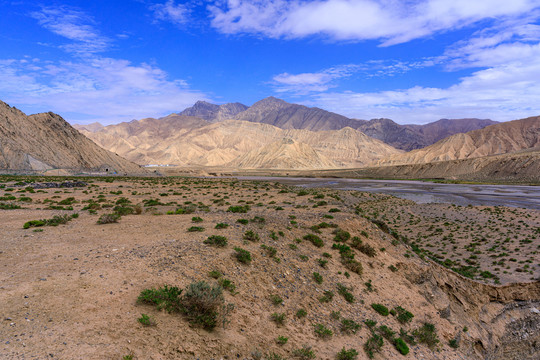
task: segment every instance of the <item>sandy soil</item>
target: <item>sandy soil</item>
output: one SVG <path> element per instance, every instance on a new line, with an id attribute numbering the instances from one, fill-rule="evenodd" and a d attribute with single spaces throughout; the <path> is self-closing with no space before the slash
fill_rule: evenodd
<path id="1" fill-rule="evenodd" d="M 486 331 L 476 319 L 450 312 L 449 300 L 434 296 L 427 283 L 410 280 L 411 271 L 425 264 L 403 244 L 395 244 L 373 224 L 354 213 L 361 195 L 348 192 L 318 190 L 303 196 L 283 185 L 258 182 L 170 178 L 166 179 L 116 180 L 112 183 L 96 180 L 88 188 L 66 189 L 47 189 L 33 193 L 2 189 L 2 196 L 30 197 L 32 202 L 15 201 L 22 209 L 0 210 L 0 359 L 122 359 L 129 355 L 136 359 L 256 359 L 259 351 L 270 359 L 294 358 L 294 350 L 311 345 L 318 359 L 334 359 L 342 348 L 357 349 L 360 359 L 368 358 L 362 348 L 372 333 L 365 324 L 356 334 L 343 334 L 340 329 L 341 319 L 350 319 L 360 323 L 371 319 L 398 332 L 400 327 L 410 332 L 426 322 L 434 323 L 441 341 L 434 351 L 422 344 L 410 345 L 409 359 L 452 359 L 475 358 L 479 352 L 476 339 Z M 216 283 L 207 273 L 216 269 L 237 286 L 235 292 L 224 291 L 225 302 L 235 304 L 226 321 L 211 332 L 192 325 L 181 314 L 171 314 L 136 302 L 142 290 L 170 284 L 182 288 L 198 280 Z M 352 273 L 347 277 L 338 252 L 332 249 L 333 229 L 320 229 L 325 246 L 319 249 L 301 237 L 312 232 L 310 227 L 323 221 L 333 223 L 377 249 L 375 258 L 354 250 L 355 258 L 363 264 L 363 276 Z M 95 222 L 123 197 L 142 206 L 142 214 L 123 216 L 118 223 L 99 225 Z M 381 316 L 370 307 L 371 303 L 381 303 L 391 309 L 399 305 L 415 314 L 411 324 L 400 324 L 394 316 Z M 64 225 L 23 229 L 23 224 L 29 220 L 48 219 L 55 215 L 73 213 L 80 215 Z M 404 358 L 387 339 L 376 359 L 399 359 Z M 230 243 L 222 249 L 206 245 L 202 242 L 210 235 L 224 235 Z M 250 265 L 240 264 L 233 255 L 236 245 L 250 251 L 253 259 Z M 348 303 L 336 290 L 338 282 L 350 288 L 356 301 Z M 73 210 L 51 210 L 46 208 L 74 196 Z M 322 324 L 333 331 L 333 336 L 324 340 L 314 333 L 315 324 Z M 195 204 L 194 214 L 166 215 L 169 211 Z M 143 313 L 151 316 L 158 325 L 146 328 L 137 321 Z M 242 236 L 248 229 L 260 234 L 260 242 L 245 241 Z M 271 313 L 286 313 L 285 324 L 281 327 L 271 320 Z M 226 212 L 230 205 L 251 205 L 247 213 Z M 318 301 L 325 290 L 332 290 L 336 295 L 329 304 Z M 91 199 L 102 206 L 93 214 L 84 208 Z M 263 216 L 265 223 L 239 224 L 238 219 L 251 219 Z M 493 303 L 489 313 L 503 312 L 504 304 Z M 261 244 L 276 248 L 277 254 L 271 258 Z M 461 347 L 456 350 L 447 345 L 450 339 L 458 339 Z M 306 318 L 298 319 L 294 315 L 300 307 L 307 311 Z M 269 298 L 278 294 L 284 302 L 275 306 Z M 324 277 L 322 284 L 317 284 L 312 277 L 315 271 Z M 151 198 L 167 205 L 143 206 Z M 285 346 L 276 342 L 277 336 L 289 337 Z M 214 229 L 217 222 L 230 224 L 227 229 Z M 203 232 L 187 232 L 191 226 L 204 227 Z M 191 221 L 196 215 L 204 220 L 198 223 Z M 339 311 L 339 321 L 330 315 Z M 328 260 L 324 268 L 319 260 Z"/>

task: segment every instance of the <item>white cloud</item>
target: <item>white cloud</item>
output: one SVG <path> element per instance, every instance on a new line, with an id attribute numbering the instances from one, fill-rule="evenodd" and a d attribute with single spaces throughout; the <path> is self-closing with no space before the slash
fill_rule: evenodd
<path id="1" fill-rule="evenodd" d="M 366 93 L 348 92 L 321 93 L 313 96 L 311 100 L 306 102 L 307 105 L 314 105 L 352 117 L 366 119 L 384 117 L 390 118 L 400 123 L 424 123 L 443 118 L 461 118 L 468 117 L 489 118 L 500 121 L 511 120 L 531 116 L 540 115 L 540 89 L 537 85 L 540 81 L 540 62 L 534 61 L 526 64 L 520 63 L 509 64 L 478 71 L 469 76 L 463 78 L 456 84 L 447 88 L 430 88 L 417 86 L 406 89 Z"/>
<path id="2" fill-rule="evenodd" d="M 259 34 L 274 38 L 301 38 L 313 35 L 320 35 L 337 40 L 381 40 L 383 45 L 392 45 L 431 35 L 438 32 L 461 28 L 482 20 L 496 18 L 500 21 L 506 19 L 524 16 L 540 5 L 537 0 L 484 0 L 480 1 L 462 0 L 422 0 L 410 1 L 388 0 L 319 0 L 315 1 L 297 0 L 292 1 L 278 0 L 229 0 L 216 5 L 209 6 L 212 16 L 212 25 L 223 33 L 232 34 L 242 33 Z"/>
<path id="3" fill-rule="evenodd" d="M 156 20 L 164 21 L 168 21 L 176 24 L 181 25 L 187 22 L 188 18 L 189 11 L 187 7 L 183 4 L 176 4 L 174 0 L 169 0 L 163 4 L 156 4 L 151 6 L 150 9 L 153 10 L 154 14 Z"/>
<path id="4" fill-rule="evenodd" d="M 208 100 L 207 95 L 195 90 L 191 90 L 184 80 L 170 79 L 167 73 L 158 67 L 144 63 L 134 64 L 127 60 L 107 57 L 96 54 L 107 49 L 113 41 L 101 35 L 93 26 L 94 22 L 92 18 L 75 9 L 64 7 L 47 7 L 31 14 L 45 28 L 69 40 L 62 48 L 74 55 L 72 61 L 46 61 L 32 58 L 12 59 L 0 59 L 0 92 L 5 102 L 22 107 L 38 108 L 42 111 L 54 111 L 61 115 L 70 114 L 66 119 L 75 122 L 90 122 L 97 121 L 107 124 L 152 116 L 162 116 L 184 109 L 198 100 Z"/>
<path id="5" fill-rule="evenodd" d="M 40 11 L 32 12 L 31 16 L 38 20 L 39 24 L 48 30 L 56 34 L 73 41 L 74 42 L 61 47 L 67 51 L 83 55 L 101 52 L 106 50 L 110 45 L 111 39 L 101 35 L 94 27 L 94 21 L 83 12 L 64 6 L 58 7 L 43 7 Z"/>
<path id="6" fill-rule="evenodd" d="M 354 65 L 342 65 L 327 69 L 326 69 L 316 73 L 308 73 L 294 74 L 284 73 L 274 76 L 272 83 L 277 92 L 291 92 L 297 95 L 307 94 L 313 92 L 321 92 L 335 86 L 332 82 L 340 78 L 348 77 L 358 70 L 358 66 Z"/>
<path id="7" fill-rule="evenodd" d="M 78 114 L 79 118 L 67 118 L 73 122 L 90 122 L 97 121 L 107 124 L 153 116 L 163 116 L 184 109 L 200 99 L 208 99 L 206 95 L 198 91 L 190 90 L 184 80 L 169 80 L 167 74 L 159 68 L 146 64 L 135 65 L 126 60 L 98 57 L 93 57 L 82 61 L 53 63 L 41 61 L 9 60 L 0 60 L 0 92 L 5 102 L 25 106 L 39 107 L 62 114 L 67 113 Z"/>

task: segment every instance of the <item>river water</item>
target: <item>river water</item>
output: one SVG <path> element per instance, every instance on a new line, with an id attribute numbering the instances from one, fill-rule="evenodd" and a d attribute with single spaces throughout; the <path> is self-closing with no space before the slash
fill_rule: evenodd
<path id="1" fill-rule="evenodd" d="M 398 197 L 415 201 L 417 203 L 448 203 L 465 206 L 472 205 L 505 206 L 540 210 L 540 186 L 502 185 L 485 185 L 451 184 L 434 183 L 417 181 L 383 180 L 341 179 L 313 178 L 258 177 L 239 177 L 237 179 L 270 181 L 308 188 L 330 188 L 338 190 L 354 190 L 368 192 L 389 194 Z"/>

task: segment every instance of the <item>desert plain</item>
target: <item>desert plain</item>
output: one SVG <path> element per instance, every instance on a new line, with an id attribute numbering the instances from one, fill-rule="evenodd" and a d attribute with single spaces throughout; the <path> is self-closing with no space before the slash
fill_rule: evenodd
<path id="1" fill-rule="evenodd" d="M 135 178 L 109 177 L 93 178 L 5 177 L 0 186 L 1 221 L 0 244 L 0 357 L 8 359 L 386 359 L 535 359 L 538 354 L 539 278 L 538 245 L 540 211 L 502 207 L 463 207 L 444 204 L 421 205 L 387 195 L 325 189 L 305 189 L 272 182 L 216 178 L 162 177 Z M 193 306 L 193 297 L 204 302 L 212 297 L 205 305 Z M 170 303 L 160 301 L 171 294 Z"/>

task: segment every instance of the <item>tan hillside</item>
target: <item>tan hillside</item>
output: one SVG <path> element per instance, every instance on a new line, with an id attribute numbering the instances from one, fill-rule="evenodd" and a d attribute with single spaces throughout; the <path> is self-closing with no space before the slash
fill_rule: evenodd
<path id="1" fill-rule="evenodd" d="M 95 123 L 85 124 L 87 125 L 79 124 L 73 124 L 72 126 L 76 129 L 80 131 L 85 130 L 85 131 L 94 132 L 98 131 L 104 127 L 105 126 L 98 122 L 93 122 Z"/>
<path id="2" fill-rule="evenodd" d="M 215 122 L 227 120 L 231 119 L 239 113 L 247 109 L 247 106 L 237 102 L 235 103 L 229 103 L 221 105 L 217 105 L 213 104 L 203 101 L 197 101 L 193 106 L 186 109 L 178 115 L 199 117 L 210 122 Z"/>
<path id="3" fill-rule="evenodd" d="M 101 148 L 67 123 L 63 118 L 56 114 L 50 112 L 27 116 L 23 112 L 0 101 L 0 169 L 24 171 L 44 171 L 54 169 L 65 169 L 75 171 L 100 171 L 136 174 L 146 172 L 137 165 Z"/>
<path id="4" fill-rule="evenodd" d="M 233 161 L 230 166 L 242 168 L 257 168 L 280 169 L 307 169 L 336 168 L 336 164 L 322 156 L 309 145 L 301 143 L 289 138 L 284 139 L 273 142 L 259 149 L 253 150 Z"/>
<path id="5" fill-rule="evenodd" d="M 532 117 L 525 119 L 512 121 L 489 126 L 483 129 L 476 130 L 466 133 L 453 135 L 425 148 L 416 150 L 403 154 L 383 159 L 377 164 L 384 165 L 417 164 L 441 161 L 476 158 L 485 156 L 509 153 L 521 150 L 540 146 L 540 117 Z"/>
<path id="6" fill-rule="evenodd" d="M 267 155 L 264 160 L 253 159 L 254 153 L 249 155 L 250 160 L 239 158 L 251 151 L 260 151 L 263 147 L 287 137 L 302 145 L 288 148 L 287 152 L 292 158 L 294 153 L 293 149 L 301 151 L 296 156 L 306 156 L 307 145 L 317 153 L 309 155 L 313 160 L 303 160 L 295 165 L 305 168 L 303 164 L 316 163 L 316 168 L 327 167 L 350 167 L 361 166 L 391 155 L 401 152 L 356 130 L 346 128 L 335 131 L 284 130 L 268 124 L 230 120 L 211 124 L 201 119 L 176 115 L 160 119 L 147 119 L 109 126 L 95 133 L 85 132 L 85 134 L 102 146 L 140 164 L 219 166 L 229 165 L 240 166 L 269 166 L 279 159 L 270 160 L 269 156 L 276 157 L 278 153 Z M 279 146 L 274 146 L 267 149 L 278 150 Z M 292 167 L 294 162 L 288 162 Z"/>

